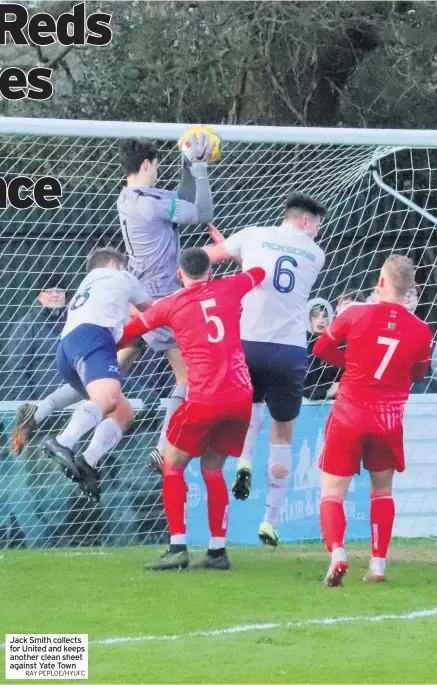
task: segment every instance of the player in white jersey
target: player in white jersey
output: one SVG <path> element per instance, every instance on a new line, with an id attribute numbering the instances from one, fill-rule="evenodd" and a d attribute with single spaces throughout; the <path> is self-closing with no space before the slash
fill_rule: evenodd
<path id="1" fill-rule="evenodd" d="M 80 285 L 69 306 L 66 322 L 57 351 L 57 365 L 62 378 L 83 397 L 88 398 L 77 407 L 65 429 L 55 438 L 47 440 L 44 446 L 44 452 L 61 466 L 67 476 L 78 483 L 82 490 L 94 500 L 98 500 L 100 496 L 98 473 L 95 467 L 103 455 L 118 444 L 133 418 L 132 407 L 121 391 L 121 373 L 117 359 L 116 344 L 122 335 L 124 324 L 129 320 L 129 308 L 131 304 L 142 311 L 151 305 L 151 299 L 136 277 L 125 271 L 126 258 L 123 254 L 111 247 L 95 249 L 87 258 L 87 275 Z M 88 447 L 81 455 L 74 457 L 73 450 L 76 444 L 86 433 L 96 428 Z"/>
<path id="2" fill-rule="evenodd" d="M 278 531 L 280 509 L 288 487 L 291 468 L 291 444 L 294 425 L 300 410 L 307 364 L 306 324 L 307 320 L 306 305 L 312 288 L 325 260 L 324 252 L 314 241 L 326 212 L 325 207 L 313 199 L 303 194 L 291 194 L 287 200 L 283 220 L 280 226 L 260 227 L 255 226 L 246 228 L 217 244 L 205 248 L 212 262 L 233 259 L 241 263 L 245 271 L 256 265 L 263 268 L 267 275 L 263 284 L 244 297 L 241 324 L 241 336 L 254 390 L 254 401 L 251 422 L 242 455 L 239 460 L 233 492 L 236 499 L 246 499 L 250 493 L 253 451 L 262 426 L 265 402 L 271 414 L 270 446 L 267 471 L 267 497 L 265 518 L 259 529 L 259 536 L 264 544 L 276 546 L 279 540 Z M 218 242 L 222 238 L 216 233 L 211 236 Z"/>
<path id="3" fill-rule="evenodd" d="M 127 140 L 122 142 L 120 148 L 120 162 L 127 181 L 117 202 L 121 229 L 129 259 L 128 268 L 141 282 L 154 301 L 180 290 L 182 284 L 177 275 L 180 258 L 180 241 L 177 224 L 196 224 L 211 221 L 213 213 L 212 199 L 207 173 L 207 161 L 211 151 L 207 136 L 201 135 L 198 140 L 192 137 L 189 149 L 182 158 L 183 162 L 181 182 L 177 191 L 155 188 L 158 176 L 158 149 L 150 140 Z M 176 378 L 176 385 L 168 401 L 166 415 L 157 447 L 150 455 L 150 464 L 160 470 L 162 463 L 167 428 L 172 414 L 185 398 L 187 379 L 185 366 L 171 329 L 166 326 L 144 335 L 145 342 L 155 351 L 164 353 L 171 366 Z M 134 356 L 135 349 L 121 351 L 123 355 Z"/>

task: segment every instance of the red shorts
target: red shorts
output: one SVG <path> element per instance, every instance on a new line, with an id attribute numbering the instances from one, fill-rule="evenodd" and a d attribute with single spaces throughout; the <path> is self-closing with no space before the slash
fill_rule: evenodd
<path id="1" fill-rule="evenodd" d="M 352 476 L 360 472 L 361 460 L 366 470 L 378 472 L 393 469 L 400 472 L 405 469 L 405 463 L 403 441 L 403 429 L 402 425 L 392 431 L 383 433 L 368 432 L 355 426 L 344 424 L 331 414 L 328 419 L 325 431 L 325 439 L 324 446 L 319 459 L 319 466 L 322 471 L 329 474 L 340 476 Z"/>
<path id="2" fill-rule="evenodd" d="M 247 431 L 249 427 L 252 409 L 252 394 L 247 400 L 221 405 L 207 405 L 184 400 L 172 416 L 167 431 L 167 440 L 174 446 L 192 456 L 200 456 L 204 454 L 207 447 L 213 451 L 237 457 L 241 455 Z"/>

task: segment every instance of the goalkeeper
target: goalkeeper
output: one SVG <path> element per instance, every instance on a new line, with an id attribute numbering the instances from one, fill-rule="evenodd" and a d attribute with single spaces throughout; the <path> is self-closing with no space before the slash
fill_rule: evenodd
<path id="1" fill-rule="evenodd" d="M 128 256 L 128 270 L 137 277 L 154 301 L 175 293 L 182 285 L 177 275 L 180 261 L 180 239 L 176 224 L 197 224 L 211 221 L 213 214 L 212 198 L 207 173 L 207 162 L 212 152 L 207 134 L 201 133 L 198 138 L 194 134 L 190 139 L 190 144 L 182 157 L 182 178 L 177 192 L 155 188 L 158 176 L 158 148 L 148 139 L 123 141 L 120 146 L 121 167 L 127 178 L 126 186 L 122 190 L 117 203 L 122 234 Z M 150 454 L 150 465 L 161 472 L 167 429 L 171 416 L 185 398 L 187 386 L 186 368 L 172 330 L 166 326 L 145 334 L 144 339 L 153 351 L 164 353 L 175 375 L 176 383 L 167 406 L 165 417 L 157 447 Z M 123 353 L 130 358 L 137 353 L 132 347 Z M 127 361 L 119 359 L 125 365 Z"/>
<path id="2" fill-rule="evenodd" d="M 182 155 L 182 177 L 177 191 L 154 188 L 158 175 L 158 148 L 148 139 L 123 141 L 120 146 L 120 162 L 127 179 L 126 185 L 122 190 L 117 203 L 122 234 L 128 256 L 128 268 L 141 282 L 154 300 L 170 295 L 181 287 L 177 274 L 180 257 L 180 240 L 176 224 L 197 224 L 211 221 L 213 216 L 212 198 L 207 173 L 207 162 L 211 152 L 208 137 L 202 133 L 198 139 L 191 137 L 189 150 Z M 171 416 L 185 398 L 186 390 L 186 373 L 185 366 L 171 329 L 164 327 L 143 336 L 153 351 L 164 353 L 175 375 L 176 385 L 167 404 L 166 414 L 157 447 L 150 454 L 150 465 L 161 471 L 166 432 Z M 19 454 L 43 421 L 55 411 L 59 411 L 83 399 L 75 389 L 64 385 L 39 403 L 22 405 L 18 411 L 11 440 L 14 453 Z M 120 350 L 117 356 L 120 367 L 125 374 L 132 365 L 137 354 L 137 348 Z"/>

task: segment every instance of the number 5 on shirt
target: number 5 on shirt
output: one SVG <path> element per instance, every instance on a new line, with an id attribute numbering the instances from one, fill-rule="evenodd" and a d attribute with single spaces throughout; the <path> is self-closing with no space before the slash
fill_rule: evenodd
<path id="1" fill-rule="evenodd" d="M 218 316 L 214 315 L 209 315 L 207 310 L 212 307 L 216 307 L 216 301 L 214 298 L 200 302 L 203 312 L 205 320 L 208 324 L 210 322 L 215 324 L 217 330 L 215 337 L 208 332 L 208 341 L 212 343 L 216 343 L 221 341 L 224 337 L 225 332 L 223 322 Z"/>
<path id="2" fill-rule="evenodd" d="M 381 378 L 389 363 L 400 341 L 390 338 L 379 336 L 376 343 L 388 346 L 384 356 L 374 376 L 377 380 L 381 379 Z"/>

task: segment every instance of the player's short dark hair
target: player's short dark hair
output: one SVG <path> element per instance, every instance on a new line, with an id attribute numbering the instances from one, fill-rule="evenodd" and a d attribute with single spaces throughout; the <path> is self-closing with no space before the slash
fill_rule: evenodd
<path id="1" fill-rule="evenodd" d="M 158 148 L 150 139 L 128 139 L 120 142 L 119 145 L 119 156 L 120 164 L 125 175 L 129 176 L 129 175 L 138 173 L 143 162 L 147 160 L 151 162 L 158 157 Z"/>
<path id="2" fill-rule="evenodd" d="M 294 212 L 306 214 L 307 213 L 319 217 L 323 219 L 326 215 L 327 211 L 326 207 L 321 203 L 310 196 L 302 193 L 290 193 L 287 198 L 285 208 L 285 215 Z"/>
<path id="3" fill-rule="evenodd" d="M 183 272 L 189 277 L 194 279 L 204 277 L 210 268 L 211 264 L 208 254 L 202 248 L 190 248 L 182 252 L 180 266 Z"/>
<path id="4" fill-rule="evenodd" d="M 96 248 L 87 256 L 86 263 L 86 268 L 87 274 L 96 268 L 102 268 L 108 265 L 109 261 L 115 261 L 119 266 L 124 267 L 127 265 L 127 257 L 121 252 L 115 248 L 108 246 L 106 247 Z"/>
<path id="5" fill-rule="evenodd" d="M 356 290 L 348 290 L 341 295 L 338 300 L 338 304 L 339 304 L 345 301 L 353 302 L 366 303 L 366 298 L 360 291 Z"/>

